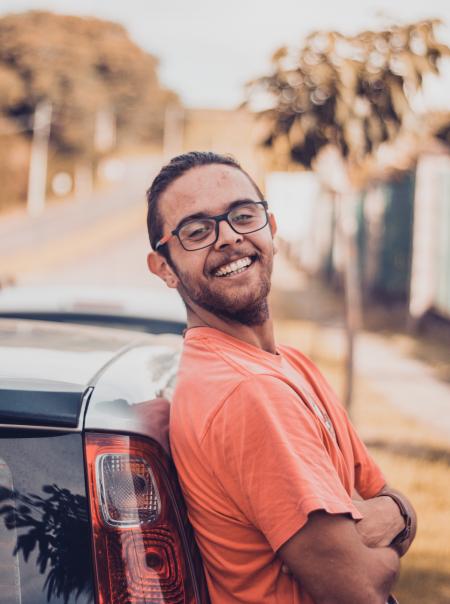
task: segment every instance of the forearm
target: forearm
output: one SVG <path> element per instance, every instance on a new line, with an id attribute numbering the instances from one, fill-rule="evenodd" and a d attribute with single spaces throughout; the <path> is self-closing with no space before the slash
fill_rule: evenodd
<path id="1" fill-rule="evenodd" d="M 398 574 L 399 566 L 399 557 L 395 551 L 388 547 L 371 548 L 364 545 L 356 530 L 354 521 L 344 517 L 328 515 L 324 512 L 317 512 L 310 516 L 306 526 L 281 547 L 278 554 L 317 604 L 385 604 Z"/>
<path id="2" fill-rule="evenodd" d="M 321 599 L 317 600 L 317 604 L 367 604 L 385 604 L 388 600 L 389 595 L 393 589 L 398 575 L 400 566 L 399 557 L 391 548 L 379 548 L 371 550 L 368 560 L 370 559 L 370 565 L 366 567 L 364 576 L 357 582 L 352 571 L 347 577 L 343 574 L 335 578 L 333 593 Z"/>

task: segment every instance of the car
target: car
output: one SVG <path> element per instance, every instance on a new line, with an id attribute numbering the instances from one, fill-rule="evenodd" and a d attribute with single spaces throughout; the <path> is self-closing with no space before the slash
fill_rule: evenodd
<path id="1" fill-rule="evenodd" d="M 58 285 L 12 285 L 0 289 L 0 318 L 18 318 L 102 326 L 130 329 L 148 333 L 172 333 L 181 334 L 186 326 L 186 313 L 183 303 L 175 291 L 164 288 L 101 287 Z"/>
<path id="2" fill-rule="evenodd" d="M 0 601 L 5 604 L 85 604 L 93 602 L 100 604 L 205 604 L 209 602 L 202 563 L 193 535 L 171 457 L 168 436 L 170 401 L 178 366 L 182 337 L 172 334 L 139 334 L 133 331 L 19 319 L 0 319 Z"/>

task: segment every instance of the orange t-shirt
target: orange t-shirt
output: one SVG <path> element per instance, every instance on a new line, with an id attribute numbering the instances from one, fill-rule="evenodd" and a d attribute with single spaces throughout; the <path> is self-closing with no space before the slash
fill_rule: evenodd
<path id="1" fill-rule="evenodd" d="M 212 328 L 201 327 L 187 331 L 178 379 L 171 411 L 170 432 L 172 452 L 186 500 L 189 515 L 203 559 L 212 604 L 262 603 L 285 604 L 312 604 L 312 600 L 293 576 L 282 572 L 277 550 L 305 524 L 309 513 L 320 509 L 332 514 L 345 513 L 356 519 L 362 518 L 350 499 L 354 486 L 363 498 L 373 497 L 385 485 L 385 480 L 358 437 L 331 388 L 312 362 L 293 348 L 281 346 L 272 354 Z"/>

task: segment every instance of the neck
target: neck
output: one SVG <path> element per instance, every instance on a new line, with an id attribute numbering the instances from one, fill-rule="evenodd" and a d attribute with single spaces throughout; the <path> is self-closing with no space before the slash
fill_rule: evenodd
<path id="1" fill-rule="evenodd" d="M 252 326 L 245 325 L 238 322 L 231 321 L 227 321 L 208 311 L 198 307 L 195 303 L 186 304 L 187 310 L 187 325 L 188 329 L 196 327 L 211 327 L 216 329 L 272 354 L 276 354 L 276 349 L 272 318 L 270 317 L 260 325 Z"/>

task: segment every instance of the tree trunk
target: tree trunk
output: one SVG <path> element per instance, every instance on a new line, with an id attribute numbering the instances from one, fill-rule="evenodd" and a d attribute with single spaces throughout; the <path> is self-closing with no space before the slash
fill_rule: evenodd
<path id="1" fill-rule="evenodd" d="M 356 240 L 357 228 L 355 209 L 356 195 L 354 192 L 340 196 L 340 220 L 344 254 L 345 313 L 346 337 L 347 348 L 346 352 L 343 402 L 348 412 L 351 413 L 354 388 L 354 356 L 357 333 L 361 326 L 362 306 L 361 285 L 359 272 L 358 249 Z"/>
<path id="2" fill-rule="evenodd" d="M 349 160 L 345 161 L 339 150 L 333 146 L 328 146 L 319 154 L 315 166 L 315 170 L 328 189 L 335 192 L 337 215 L 336 227 L 343 254 L 343 265 L 345 296 L 346 349 L 344 390 L 342 399 L 346 408 L 350 413 L 353 397 L 354 375 L 354 361 L 355 345 L 357 332 L 361 325 L 362 307 L 361 284 L 359 274 L 358 251 L 356 240 L 357 231 L 356 212 L 357 192 L 352 182 Z"/>

